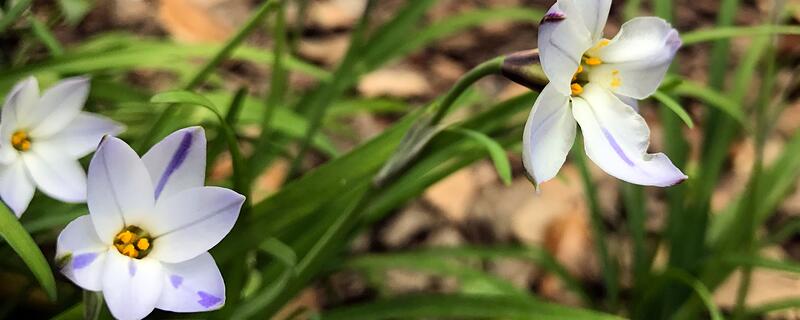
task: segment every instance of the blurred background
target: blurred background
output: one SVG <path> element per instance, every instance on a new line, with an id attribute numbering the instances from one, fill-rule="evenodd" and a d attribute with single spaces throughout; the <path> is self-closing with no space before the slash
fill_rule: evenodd
<path id="1" fill-rule="evenodd" d="M 426 189 L 422 194 L 354 233 L 344 255 L 354 257 L 427 248 L 531 245 L 549 252 L 592 298 L 604 296 L 604 279 L 580 172 L 570 158 L 556 179 L 544 184 L 538 194 L 525 176 L 518 146 L 508 151 L 514 179 L 507 185 L 502 182 L 488 158 L 462 168 Z M 324 138 L 302 161 L 301 172 L 310 171 L 337 154 L 343 154 L 387 129 L 405 114 L 419 109 L 449 89 L 462 74 L 483 61 L 497 56 L 536 47 L 538 18 L 554 1 L 500 0 L 439 0 L 424 15 L 424 21 L 437 21 L 477 10 L 496 9 L 495 15 L 516 17 L 489 19 L 454 34 L 448 34 L 363 75 L 325 117 Z M 88 51 L 114 45 L 107 35 L 172 42 L 200 53 L 209 51 L 207 45 L 225 43 L 262 2 L 247 0 L 35 0 L 29 18 L 16 22 L 15 30 L 26 30 L 36 23 L 48 26 L 62 47 Z M 379 268 L 335 268 L 308 283 L 273 318 L 284 319 L 303 310 L 319 311 L 349 305 L 388 295 L 489 290 L 481 277 L 452 276 L 453 271 L 432 272 L 423 270 L 431 261 L 419 258 L 417 266 Z M 365 0 L 287 1 L 286 8 L 288 52 L 317 70 L 334 70 L 346 53 L 352 33 L 366 4 Z M 92 93 L 96 108 L 130 125 L 129 136 L 141 134 L 154 115 L 131 108 L 117 109 L 104 105 L 104 95 L 164 91 L 187 81 L 186 69 L 197 68 L 205 59 L 163 50 L 144 63 L 126 61 L 127 56 L 115 56 L 120 66 L 113 72 L 99 71 L 94 79 L 114 79 L 118 91 L 103 91 L 101 81 Z M 624 194 L 627 187 L 590 164 L 607 247 L 619 266 L 621 300 L 632 299 L 633 271 L 632 243 Z M 773 52 L 778 62 L 774 76 L 786 105 L 763 144 L 763 162 L 768 167 L 782 154 L 790 137 L 800 128 L 800 89 L 793 83 L 800 57 L 800 36 L 777 36 Z M 495 276 L 519 288 L 561 305 L 587 307 L 551 270 L 529 260 L 503 257 L 489 260 L 457 258 L 458 264 Z M 270 66 L 259 55 L 259 50 L 274 47 L 270 28 L 259 27 L 245 40 L 246 51 L 222 63 L 212 82 L 201 88 L 232 92 L 244 88 L 253 99 L 265 97 L 271 77 Z M 711 195 L 710 212 L 720 212 L 746 190 L 757 153 L 752 136 L 744 135 L 731 143 Z M 775 240 L 759 249 L 762 256 L 789 261 L 800 259 L 800 235 L 777 232 L 800 217 L 800 188 L 793 182 L 765 223 L 756 228 L 758 235 Z M 0 271 L 0 315 L 18 319 L 28 312 L 44 318 L 59 313 L 65 306 L 48 302 L 33 280 L 14 271 Z M 754 306 L 781 300 L 800 300 L 800 274 L 766 269 L 753 269 L 746 304 Z M 663 189 L 647 188 L 640 195 L 646 210 L 644 242 L 651 249 L 653 269 L 665 268 L 669 252 L 660 238 L 667 230 L 668 198 Z M 498 76 L 484 79 L 464 97 L 469 101 L 447 118 L 450 123 L 487 109 L 488 104 L 524 94 L 530 90 Z M 54 50 L 28 32 L 6 32 L 0 35 L 0 54 L 5 65 L 22 66 L 40 61 Z M 673 25 L 681 32 L 713 27 L 720 10 L 720 1 L 710 0 L 673 0 Z M 698 83 L 708 83 L 713 48 L 710 43 L 682 48 L 672 71 Z M 277 158 L 257 174 L 252 201 L 258 202 L 276 192 L 290 177 L 291 159 Z M 682 127 L 680 131 L 687 140 L 689 163 L 701 157 L 703 131 L 708 129 L 703 119 L 709 109 L 699 100 L 685 99 L 682 105 L 695 122 L 695 128 Z M 614 1 L 605 33 L 610 39 L 630 16 L 655 14 L 651 1 Z M 758 25 L 768 21 L 777 0 L 741 0 L 733 25 L 741 26 Z M 651 152 L 667 150 L 659 109 L 665 108 L 652 99 L 639 104 L 651 128 Z M 740 276 L 735 272 L 712 292 L 713 300 L 723 311 L 734 309 Z M 319 78 L 290 68 L 288 72 L 289 99 L 319 86 Z M 381 0 L 371 12 L 370 24 L 377 26 L 393 18 L 406 1 Z M 729 68 L 734 69 L 752 45 L 753 38 L 735 38 L 731 40 Z M 220 183 L 231 175 L 230 157 L 224 151 L 214 161 L 210 180 Z M 800 20 L 800 0 L 788 0 L 784 24 L 797 25 Z M 775 319 L 800 319 L 800 309 L 787 309 L 764 316 Z M 242 140 L 259 135 L 259 125 L 243 123 L 239 129 Z M 756 74 L 743 98 L 753 99 L 762 80 Z M 60 71 L 83 70 L 77 65 L 63 64 Z M 38 239 L 52 238 L 57 231 L 40 233 Z M 18 75 L 38 69 L 14 67 Z M 686 169 L 690 177 L 697 173 L 697 166 Z M 724 86 L 730 86 L 734 77 L 724 77 Z M 259 152 L 244 144 L 245 153 Z M 4 90 L 14 82 L 4 78 Z M 45 255 L 52 254 L 52 247 L 44 247 Z M 36 219 L 35 213 L 22 219 Z"/>

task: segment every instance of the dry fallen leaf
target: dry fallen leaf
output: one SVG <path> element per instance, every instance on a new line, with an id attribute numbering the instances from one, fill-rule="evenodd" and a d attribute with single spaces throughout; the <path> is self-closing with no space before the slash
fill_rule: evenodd
<path id="1" fill-rule="evenodd" d="M 233 1 L 219 0 L 160 0 L 158 16 L 161 24 L 173 38 L 179 41 L 192 43 L 209 42 L 223 42 L 233 33 L 236 27 L 236 22 L 243 20 L 247 13 L 248 9 L 245 2 L 237 0 Z"/>
<path id="2" fill-rule="evenodd" d="M 471 204 L 478 192 L 478 186 L 472 172 L 469 168 L 465 168 L 436 183 L 425 191 L 424 198 L 433 204 L 449 220 L 455 222 L 463 222 L 466 218 Z"/>
<path id="3" fill-rule="evenodd" d="M 366 0 L 330 0 L 326 1 L 314 1 L 309 4 L 307 16 L 308 23 L 316 27 L 323 29 L 335 29 L 352 27 L 363 11 L 366 5 Z"/>
<path id="4" fill-rule="evenodd" d="M 393 97 L 404 98 L 417 97 L 425 95 L 430 92 L 430 84 L 423 74 L 406 66 L 398 66 L 394 67 L 381 69 L 366 75 L 362 78 L 358 85 L 358 89 L 364 96 L 369 97 L 389 96 Z"/>
<path id="5" fill-rule="evenodd" d="M 311 60 L 320 62 L 328 66 L 332 66 L 339 62 L 344 56 L 349 45 L 349 35 L 337 35 L 319 39 L 302 39 L 299 43 L 298 50 L 301 56 Z"/>

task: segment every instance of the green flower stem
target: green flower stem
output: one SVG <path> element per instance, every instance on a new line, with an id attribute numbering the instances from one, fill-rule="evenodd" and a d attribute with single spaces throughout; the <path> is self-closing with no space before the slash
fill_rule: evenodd
<path id="1" fill-rule="evenodd" d="M 484 77 L 489 75 L 501 73 L 503 64 L 505 57 L 501 56 L 482 63 L 471 70 L 459 79 L 451 89 L 447 93 L 439 104 L 435 114 L 430 125 L 435 125 L 439 123 L 449 111 L 456 99 L 468 88 L 473 84 Z"/>

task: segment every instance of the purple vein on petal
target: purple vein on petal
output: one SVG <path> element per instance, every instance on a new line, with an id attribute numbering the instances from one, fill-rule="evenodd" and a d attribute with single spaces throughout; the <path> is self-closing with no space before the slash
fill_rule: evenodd
<path id="1" fill-rule="evenodd" d="M 97 258 L 98 254 L 96 253 L 86 253 L 75 256 L 72 261 L 72 265 L 73 269 L 80 269 L 88 266 L 89 265 Z"/>
<path id="2" fill-rule="evenodd" d="M 184 135 L 178 147 L 172 157 L 164 172 L 161 176 L 155 190 L 155 198 L 158 199 L 170 177 L 183 163 L 186 159 L 189 150 L 192 144 L 192 140 L 193 136 L 191 132 L 184 133 Z"/>
<path id="3" fill-rule="evenodd" d="M 130 277 L 134 277 L 135 276 L 137 271 L 137 267 L 132 258 L 130 261 L 129 259 L 128 269 Z"/>
<path id="4" fill-rule="evenodd" d="M 602 127 L 602 131 L 614 150 L 622 159 L 625 162 L 630 166 L 635 166 L 635 165 L 631 159 L 629 159 L 615 139 L 607 129 L 603 128 Z"/>
<path id="5" fill-rule="evenodd" d="M 169 277 L 171 285 L 176 289 L 181 286 L 181 285 L 183 281 L 183 277 L 176 275 L 172 275 Z"/>
<path id="6" fill-rule="evenodd" d="M 200 298 L 198 301 L 199 304 L 206 308 L 210 308 L 218 304 L 218 303 L 223 300 L 219 297 L 215 296 L 203 291 L 198 291 L 197 294 Z"/>

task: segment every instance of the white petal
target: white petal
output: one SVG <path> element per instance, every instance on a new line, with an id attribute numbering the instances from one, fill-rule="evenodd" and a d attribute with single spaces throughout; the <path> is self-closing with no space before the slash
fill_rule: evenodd
<path id="1" fill-rule="evenodd" d="M 75 119 L 56 135 L 45 138 L 37 141 L 37 144 L 41 143 L 45 143 L 52 147 L 62 150 L 61 152 L 75 159 L 78 159 L 96 150 L 104 135 L 116 135 L 123 131 L 124 127 L 120 124 L 103 116 L 85 112 L 81 112 Z"/>
<path id="2" fill-rule="evenodd" d="M 23 161 L 17 161 L 8 165 L 0 165 L 0 199 L 19 217 L 24 213 L 35 193 L 35 187 L 33 182 L 27 173 Z"/>
<path id="3" fill-rule="evenodd" d="M 200 127 L 190 127 L 176 131 L 154 146 L 141 158 L 150 174 L 152 184 L 155 188 L 155 198 L 167 197 L 171 195 L 190 188 L 203 187 L 205 179 L 206 155 L 206 141 L 204 130 Z"/>
<path id="4" fill-rule="evenodd" d="M 22 154 L 22 158 L 32 179 L 40 190 L 52 198 L 65 202 L 73 203 L 86 202 L 86 185 L 87 181 L 86 174 L 78 161 L 72 158 L 66 157 L 56 149 L 50 148 L 43 144 L 38 144 L 34 143 L 31 150 Z"/>
<path id="5" fill-rule="evenodd" d="M 102 281 L 104 298 L 109 309 L 114 317 L 121 320 L 136 319 L 142 319 L 152 312 L 161 294 L 163 283 L 164 271 L 160 262 L 154 259 L 147 258 L 141 259 L 133 259 L 121 254 L 116 250 L 108 250 Z"/>
<path id="6" fill-rule="evenodd" d="M 107 243 L 112 243 L 115 235 L 126 225 L 136 225 L 147 230 L 146 226 L 140 225 L 142 215 L 152 212 L 154 207 L 153 190 L 148 173 L 139 157 L 126 143 L 117 138 L 107 136 L 101 143 L 90 164 L 88 178 L 88 206 L 94 225 L 100 236 Z"/>
<path id="7" fill-rule="evenodd" d="M 619 100 L 609 91 L 598 85 L 591 83 L 584 87 L 584 92 L 580 98 L 573 99 L 573 113 L 582 130 L 586 152 L 590 159 L 607 173 L 620 179 L 634 184 L 664 187 L 674 185 L 681 182 L 687 178 L 663 153 L 647 154 L 649 143 L 649 129 L 644 119 L 630 107 Z"/>
<path id="8" fill-rule="evenodd" d="M 167 263 L 176 263 L 185 261 L 205 252 L 221 241 L 234 226 L 245 197 L 231 190 L 218 187 L 201 187 L 187 190 L 163 199 L 157 203 L 155 212 L 157 216 L 152 219 L 158 221 L 152 229 L 148 229 L 155 238 L 149 255 Z"/>
<path id="9" fill-rule="evenodd" d="M 32 111 L 38 103 L 39 99 L 39 91 L 37 79 L 33 77 L 28 77 L 15 85 L 6 97 L 3 108 L 2 115 L 2 136 L 4 142 L 10 137 L 14 130 L 27 127 L 28 125 L 32 124 L 30 115 Z"/>
<path id="10" fill-rule="evenodd" d="M 603 32 L 609 13 L 612 0 L 559 0 L 558 2 L 565 12 L 570 13 L 575 12 L 580 14 L 582 21 L 586 28 L 591 34 L 592 41 L 595 42 L 603 37 Z"/>
<path id="11" fill-rule="evenodd" d="M 565 162 L 566 157 L 574 142 L 576 131 L 576 123 L 570 111 L 569 98 L 554 90 L 552 86 L 548 84 L 539 95 L 529 116 L 523 136 L 523 162 L 528 173 L 538 185 L 554 177 Z"/>
<path id="12" fill-rule="evenodd" d="M 102 277 L 108 246 L 99 239 L 89 215 L 84 215 L 72 221 L 63 229 L 58 238 L 56 250 L 56 262 L 62 264 L 60 271 L 77 285 L 85 290 L 96 291 L 102 290 Z"/>
<path id="13" fill-rule="evenodd" d="M 624 24 L 618 35 L 606 46 L 601 48 L 598 52 L 603 64 L 592 69 L 589 75 L 590 81 L 599 83 L 611 89 L 616 93 L 639 99 L 643 99 L 652 94 L 659 86 L 676 52 L 681 45 L 681 41 L 677 31 L 665 20 L 654 17 L 642 17 L 633 19 Z M 618 78 L 614 85 L 614 77 Z"/>
<path id="14" fill-rule="evenodd" d="M 19 152 L 12 147 L 10 143 L 6 143 L 4 144 L 0 144 L 0 165 L 6 164 L 7 165 L 12 163 L 16 161 L 19 157 Z"/>
<path id="15" fill-rule="evenodd" d="M 32 127 L 30 133 L 32 137 L 37 138 L 47 137 L 56 133 L 65 128 L 81 111 L 88 96 L 89 90 L 89 79 L 86 77 L 76 77 L 63 80 L 46 90 L 32 111 L 30 117 Z"/>
<path id="16" fill-rule="evenodd" d="M 212 256 L 206 252 L 190 260 L 175 264 L 162 263 L 165 270 L 163 290 L 155 308 L 175 312 L 200 312 L 220 309 L 225 304 L 225 285 L 221 274 Z"/>
<path id="17" fill-rule="evenodd" d="M 567 1 L 562 0 L 552 6 L 542 20 L 539 27 L 538 40 L 538 46 L 540 53 L 541 65 L 550 82 L 557 91 L 569 96 L 571 79 L 577 70 L 584 52 L 592 46 L 591 34 L 584 24 L 580 11 L 576 9 L 571 0 Z"/>
<path id="18" fill-rule="evenodd" d="M 637 112 L 639 112 L 638 100 L 637 99 L 622 95 L 616 94 L 614 95 L 621 101 L 632 108 Z"/>

